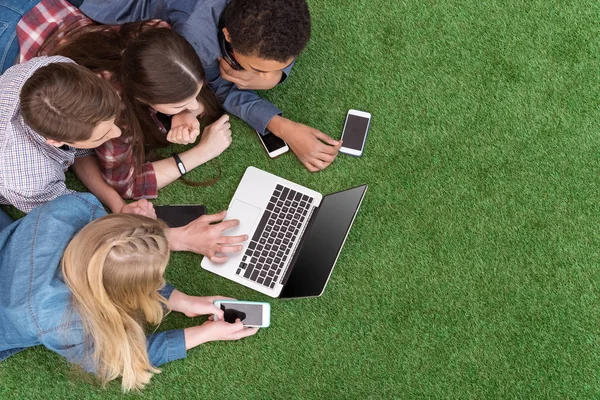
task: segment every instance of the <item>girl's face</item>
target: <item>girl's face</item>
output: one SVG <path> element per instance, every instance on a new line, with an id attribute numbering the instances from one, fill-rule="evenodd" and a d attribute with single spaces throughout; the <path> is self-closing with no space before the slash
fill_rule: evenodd
<path id="1" fill-rule="evenodd" d="M 197 100 L 199 94 L 202 87 L 200 84 L 195 95 L 183 100 L 179 102 L 166 104 L 151 104 L 150 106 L 155 110 L 163 114 L 170 115 L 174 115 L 186 110 L 195 114 L 196 115 L 201 115 L 205 108 L 203 104 Z"/>

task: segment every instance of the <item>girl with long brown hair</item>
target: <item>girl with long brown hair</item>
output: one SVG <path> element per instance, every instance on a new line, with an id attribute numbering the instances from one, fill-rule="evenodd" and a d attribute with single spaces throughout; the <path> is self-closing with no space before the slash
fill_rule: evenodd
<path id="1" fill-rule="evenodd" d="M 15 222 L 0 210 L 0 340 L 0 361 L 28 347 L 42 345 L 97 375 L 103 384 L 120 377 L 123 391 L 144 388 L 161 364 L 185 357 L 187 350 L 210 341 L 239 339 L 257 333 L 257 328 L 245 328 L 240 320 L 232 324 L 223 321 L 221 310 L 213 305 L 213 300 L 225 298 L 216 296 L 202 297 L 186 295 L 165 282 L 164 275 L 172 249 L 203 250 L 212 260 L 215 253 L 240 251 L 239 243 L 247 239 L 246 235 L 233 237 L 221 236 L 222 229 L 228 229 L 236 223 L 230 221 L 217 225 L 209 224 L 223 215 L 204 216 L 184 228 L 169 229 L 161 222 L 144 216 L 124 214 L 106 214 L 99 201 L 90 194 L 77 193 L 63 196 L 37 208 L 25 217 Z M 207 320 L 200 325 L 182 329 L 152 333 L 163 319 L 166 310 L 180 312 L 189 317 L 217 313 L 220 321 Z M 29 257 L 22 257 L 25 250 Z"/>
<path id="2" fill-rule="evenodd" d="M 62 55 L 91 70 L 111 83 L 121 97 L 122 109 L 117 124 L 123 132 L 122 137 L 110 141 L 95 150 L 102 178 L 124 198 L 155 198 L 159 189 L 169 184 L 189 171 L 221 154 L 231 144 L 231 130 L 228 116 L 224 115 L 215 96 L 205 83 L 205 73 L 199 58 L 190 44 L 160 21 L 153 20 L 121 25 L 100 25 L 93 23 L 66 25 L 55 31 L 38 51 L 38 55 Z M 207 125 L 198 144 L 188 150 L 165 159 L 154 161 L 155 155 L 154 150 L 172 143 L 185 144 L 194 143 L 200 134 L 199 118 Z M 91 157 L 81 168 L 91 175 L 97 175 L 98 167 Z M 171 129 L 167 130 L 161 121 L 160 114 L 171 119 Z"/>

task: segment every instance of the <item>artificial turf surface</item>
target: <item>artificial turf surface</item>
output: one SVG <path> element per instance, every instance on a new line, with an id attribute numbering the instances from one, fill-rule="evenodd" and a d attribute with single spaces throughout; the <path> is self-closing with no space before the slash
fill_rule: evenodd
<path id="1" fill-rule="evenodd" d="M 339 137 L 346 111 L 351 107 L 371 112 L 374 118 L 363 158 L 340 155 L 330 167 L 320 173 L 308 173 L 291 153 L 273 160 L 267 157 L 250 127 L 235 119 L 233 144 L 219 159 L 224 175 L 214 187 L 198 189 L 176 183 L 163 190 L 155 204 L 204 203 L 212 213 L 225 208 L 248 164 L 327 193 L 364 183 L 370 188 L 323 297 L 289 301 L 274 300 L 199 269 L 201 255 L 174 254 L 166 275 L 176 287 L 190 294 L 221 294 L 249 300 L 269 301 L 272 306 L 272 326 L 243 341 L 210 343 L 189 351 L 187 359 L 164 365 L 145 391 L 128 397 L 155 398 L 274 399 L 391 398 L 541 398 L 580 399 L 600 397 L 600 333 L 599 264 L 600 234 L 599 45 L 600 4 L 593 1 L 457 1 L 309 0 L 313 21 L 313 38 L 285 84 L 263 95 L 282 108 L 285 116 Z M 122 398 L 118 381 L 104 389 L 79 378 L 62 358 L 42 348 L 33 348 L 0 363 L 0 398 Z M 204 321 L 171 314 L 159 329 L 184 327 Z M 212 176 L 217 168 L 213 161 L 189 174 L 199 180 Z"/>

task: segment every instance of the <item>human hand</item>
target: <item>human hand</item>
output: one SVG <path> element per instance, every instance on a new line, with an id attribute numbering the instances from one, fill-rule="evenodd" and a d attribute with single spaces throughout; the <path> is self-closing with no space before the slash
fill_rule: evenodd
<path id="1" fill-rule="evenodd" d="M 276 86 L 281 81 L 282 73 L 281 69 L 273 72 L 259 73 L 243 70 L 236 70 L 229 65 L 222 57 L 219 57 L 219 62 L 220 74 L 222 78 L 235 84 L 238 89 L 245 90 L 267 90 Z"/>
<path id="2" fill-rule="evenodd" d="M 128 204 L 123 205 L 119 212 L 124 213 L 142 215 L 151 218 L 156 219 L 156 213 L 152 203 L 144 199 L 140 199 L 140 200 L 132 202 Z"/>
<path id="3" fill-rule="evenodd" d="M 228 115 L 224 114 L 215 122 L 204 129 L 201 139 L 197 146 L 202 149 L 202 153 L 206 160 L 207 161 L 216 157 L 221 154 L 224 150 L 228 148 L 232 141 L 232 133 Z"/>
<path id="4" fill-rule="evenodd" d="M 279 116 L 277 116 L 272 119 L 276 120 L 273 129 L 268 128 L 275 134 L 287 142 L 289 146 L 303 164 L 309 171 L 314 172 L 324 169 L 335 159 L 342 145 L 342 140 L 337 141 L 320 131 L 309 126 L 294 122 Z"/>
<path id="5" fill-rule="evenodd" d="M 185 144 L 194 143 L 200 132 L 200 124 L 195 115 L 187 110 L 186 110 L 172 116 L 171 123 L 171 129 L 168 133 L 166 138 L 170 143 Z"/>
<path id="6" fill-rule="evenodd" d="M 237 300 L 233 298 L 218 296 L 207 296 L 203 297 L 195 296 L 187 296 L 187 298 L 178 311 L 183 313 L 189 317 L 196 317 L 200 315 L 212 315 L 217 315 L 218 320 L 223 320 L 224 316 L 224 312 L 218 307 L 214 305 L 214 301 L 219 300 Z"/>
<path id="7" fill-rule="evenodd" d="M 223 263 L 227 261 L 226 253 L 232 253 L 241 251 L 244 246 L 240 245 L 248 239 L 248 235 L 229 236 L 223 235 L 223 231 L 239 225 L 239 220 L 234 219 L 221 222 L 226 216 L 226 211 L 222 211 L 221 213 L 202 216 L 183 227 L 170 229 L 169 234 L 169 244 L 172 250 L 179 251 L 189 251 L 204 255 L 211 261 L 215 263 Z M 223 253 L 219 256 L 215 253 Z"/>
<path id="8" fill-rule="evenodd" d="M 245 327 L 239 318 L 235 323 L 229 323 L 222 320 L 216 321 L 208 320 L 201 325 L 190 328 L 186 328 L 184 331 L 186 346 L 186 350 L 203 343 L 214 341 L 236 340 L 253 335 L 258 332 L 258 328 L 253 328 Z"/>

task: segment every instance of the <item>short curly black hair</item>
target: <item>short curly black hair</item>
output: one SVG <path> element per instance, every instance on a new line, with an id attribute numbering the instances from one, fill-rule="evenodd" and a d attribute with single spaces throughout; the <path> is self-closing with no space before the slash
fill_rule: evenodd
<path id="1" fill-rule="evenodd" d="M 222 26 L 227 28 L 233 50 L 242 54 L 254 56 L 269 60 L 275 60 L 281 62 L 286 62 L 292 57 L 298 56 L 305 47 L 310 39 L 311 22 L 308 6 L 305 0 L 232 0 L 226 7 L 222 16 Z"/>

